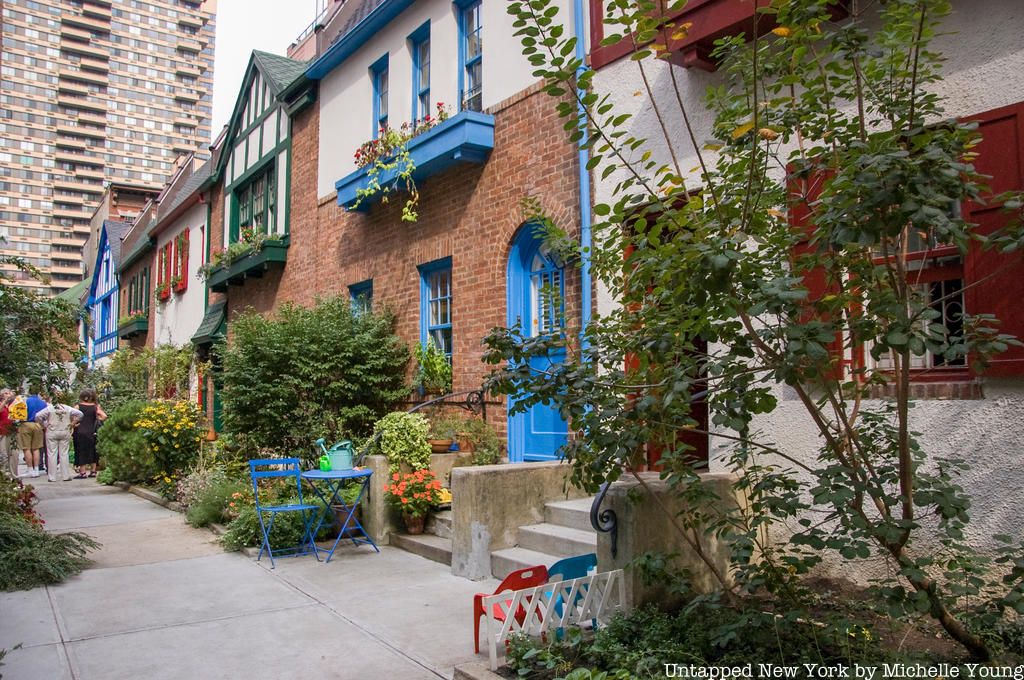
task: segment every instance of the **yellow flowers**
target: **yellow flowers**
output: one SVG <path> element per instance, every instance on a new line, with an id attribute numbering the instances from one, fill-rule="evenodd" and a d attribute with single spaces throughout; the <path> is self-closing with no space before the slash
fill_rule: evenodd
<path id="1" fill-rule="evenodd" d="M 145 435 L 148 452 L 158 459 L 183 462 L 181 457 L 190 455 L 198 450 L 202 434 L 200 426 L 200 411 L 195 403 L 188 401 L 180 401 L 159 400 L 149 404 L 143 408 L 138 418 L 133 425 Z"/>
<path id="2" fill-rule="evenodd" d="M 780 37 L 785 38 L 789 37 L 792 33 L 792 30 L 789 28 L 784 26 L 780 26 L 772 29 L 772 33 Z"/>

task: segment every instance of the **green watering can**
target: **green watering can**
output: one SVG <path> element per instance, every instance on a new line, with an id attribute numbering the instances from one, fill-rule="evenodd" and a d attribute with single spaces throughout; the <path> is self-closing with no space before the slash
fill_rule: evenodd
<path id="1" fill-rule="evenodd" d="M 332 471 L 331 462 L 329 456 L 325 454 L 319 457 L 319 469 L 322 471 Z"/>

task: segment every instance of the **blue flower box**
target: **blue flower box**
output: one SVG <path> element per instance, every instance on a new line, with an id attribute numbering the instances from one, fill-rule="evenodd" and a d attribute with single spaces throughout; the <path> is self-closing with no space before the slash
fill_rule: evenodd
<path id="1" fill-rule="evenodd" d="M 457 162 L 484 163 L 494 145 L 494 116 L 471 111 L 462 111 L 409 141 L 406 147 L 414 167 L 413 180 L 421 181 L 446 169 Z M 371 181 L 368 172 L 370 165 L 353 172 L 336 182 L 338 204 L 350 210 L 354 209 L 365 211 L 369 209 L 369 205 L 379 199 L 377 194 L 367 197 L 359 203 L 358 192 L 369 188 Z M 399 168 L 382 171 L 376 178 L 382 188 L 396 181 Z"/>

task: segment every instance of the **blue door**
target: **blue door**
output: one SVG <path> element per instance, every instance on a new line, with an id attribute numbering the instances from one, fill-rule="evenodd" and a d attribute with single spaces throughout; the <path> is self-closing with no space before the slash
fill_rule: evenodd
<path id="1" fill-rule="evenodd" d="M 560 332 L 563 324 L 564 268 L 552 259 L 542 241 L 535 233 L 535 225 L 528 224 L 521 227 L 511 250 L 508 266 L 508 323 L 510 327 L 521 326 L 527 334 L 533 337 Z M 559 449 L 567 440 L 568 426 L 555 407 L 537 403 L 525 413 L 510 415 L 508 424 L 509 438 L 509 461 L 514 462 L 552 460 L 557 459 Z M 564 350 L 531 360 L 531 367 L 538 371 L 545 371 L 565 360 Z"/>

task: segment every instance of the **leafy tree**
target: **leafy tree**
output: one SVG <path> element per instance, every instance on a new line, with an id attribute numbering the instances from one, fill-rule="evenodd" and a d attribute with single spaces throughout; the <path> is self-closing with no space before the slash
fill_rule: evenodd
<path id="1" fill-rule="evenodd" d="M 779 26 L 766 38 L 722 40 L 717 50 L 724 82 L 707 93 L 717 141 L 703 148 L 689 123 L 693 113 L 671 66 L 659 71 L 664 88 L 655 98 L 652 68 L 689 29 L 664 17 L 683 2 L 609 2 L 610 42 L 636 40 L 634 57 L 663 139 L 638 138 L 631 117 L 594 89 L 593 74 L 574 56 L 575 40 L 558 23 L 558 10 L 550 0 L 509 3 L 526 54 L 554 98 L 572 139 L 591 151 L 590 169 L 614 185 L 611 202 L 597 204 L 592 264 L 595 275 L 621 304 L 582 332 L 531 338 L 521 329 L 497 329 L 488 339 L 488 361 L 498 365 L 491 388 L 515 396 L 515 411 L 546 401 L 557 404 L 573 429 L 587 433 L 564 447 L 576 483 L 589 489 L 635 472 L 637 455 L 649 441 L 661 445 L 666 477 L 692 509 L 674 520 L 683 540 L 716 576 L 724 599 L 738 607 L 747 593 L 768 593 L 797 608 L 807 601 L 799 579 L 833 550 L 849 561 L 882 555 L 894 574 L 876 590 L 894 615 L 928 613 L 976 658 L 989 658 L 990 648 L 971 627 L 994 623 L 1010 608 L 1024 613 L 1024 548 L 1009 545 L 994 558 L 976 554 L 965 538 L 971 502 L 955 480 L 963 462 L 940 459 L 923 449 L 913 433 L 910 378 L 914 356 L 982 360 L 1018 341 L 999 333 L 994 319 L 967 315 L 952 329 L 911 276 L 913 242 L 952 244 L 963 257 L 969 246 L 1013 252 L 1022 242 L 1018 219 L 985 234 L 950 206 L 983 199 L 982 179 L 971 164 L 971 150 L 979 141 L 975 126 L 945 117 L 937 90 L 941 58 L 929 45 L 950 6 L 945 0 L 891 0 L 877 7 L 878 27 L 869 31 L 855 2 L 850 21 L 833 22 L 834 0 L 775 0 L 755 18 Z M 708 403 L 711 435 L 725 443 L 723 455 L 749 505 L 728 516 L 716 514 L 679 433 L 701 429 L 692 409 L 696 400 Z M 774 412 L 780 383 L 795 394 L 820 435 L 821 448 L 814 459 L 799 459 L 752 432 L 757 416 Z M 702 533 L 715 532 L 731 544 L 733 573 L 725 574 L 700 551 Z M 838 339 L 847 352 L 862 349 L 890 365 L 885 371 L 862 365 L 842 375 L 831 347 Z M 681 168 L 671 130 L 679 122 L 698 156 L 697 169 Z M 561 366 L 537 372 L 528 358 L 564 349 L 571 358 Z M 1010 213 L 1020 213 L 1020 195 L 996 197 Z M 889 402 L 868 401 L 881 385 L 896 395 Z M 549 238 L 564 245 L 566 235 L 549 222 Z M 783 525 L 799 527 L 787 540 L 776 540 Z"/>
<path id="2" fill-rule="evenodd" d="M 31 289 L 15 285 L 11 277 L 0 270 L 0 348 L 0 384 L 18 388 L 27 380 L 40 385 L 48 390 L 64 390 L 69 386 L 67 362 L 72 362 L 81 355 L 77 324 L 81 317 L 80 309 L 66 300 L 47 297 Z M 36 280 L 45 281 L 45 277 L 37 269 L 20 258 L 0 256 L 0 264 L 12 265 L 19 271 Z"/>
<path id="3" fill-rule="evenodd" d="M 312 309 L 285 304 L 273 320 L 249 311 L 232 320 L 230 342 L 217 348 L 221 356 L 225 429 L 241 443 L 282 452 L 309 450 L 314 439 L 367 435 L 375 421 L 409 395 L 404 372 L 409 359 L 408 349 L 393 332 L 394 322 L 392 315 L 353 311 L 345 295 L 318 301 Z"/>

